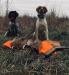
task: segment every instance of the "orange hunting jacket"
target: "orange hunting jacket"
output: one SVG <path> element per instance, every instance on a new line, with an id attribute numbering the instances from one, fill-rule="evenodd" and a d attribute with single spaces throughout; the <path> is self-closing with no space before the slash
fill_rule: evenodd
<path id="1" fill-rule="evenodd" d="M 41 54 L 45 54 L 50 51 L 53 47 L 53 46 L 49 41 L 45 40 L 44 41 L 40 41 L 39 48 L 39 53 Z"/>

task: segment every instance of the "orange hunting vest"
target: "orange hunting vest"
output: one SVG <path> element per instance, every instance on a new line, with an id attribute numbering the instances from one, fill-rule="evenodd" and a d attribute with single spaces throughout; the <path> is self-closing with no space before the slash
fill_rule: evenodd
<path id="1" fill-rule="evenodd" d="M 7 41 L 2 45 L 5 47 L 12 48 L 13 47 L 13 43 L 10 39 L 9 41 Z"/>
<path id="2" fill-rule="evenodd" d="M 41 54 L 45 54 L 50 51 L 53 47 L 53 46 L 49 41 L 45 40 L 44 41 L 40 41 L 39 48 L 39 53 Z"/>

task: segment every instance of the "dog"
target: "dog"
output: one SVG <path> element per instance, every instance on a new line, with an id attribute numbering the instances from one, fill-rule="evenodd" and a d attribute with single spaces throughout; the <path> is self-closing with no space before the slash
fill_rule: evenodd
<path id="1" fill-rule="evenodd" d="M 5 36 L 10 37 L 15 37 L 19 35 L 21 35 L 21 31 L 19 25 L 21 25 L 17 22 L 16 21 L 16 20 L 19 15 L 17 11 L 10 11 L 8 14 L 8 18 L 9 22 L 8 25 L 8 29 L 6 33 L 5 32 Z"/>
<path id="2" fill-rule="evenodd" d="M 36 23 L 36 27 L 35 31 L 36 39 L 37 41 L 42 40 L 44 39 L 49 40 L 48 33 L 48 27 L 46 19 L 47 8 L 44 6 L 40 6 L 36 8 L 36 10 L 38 14 L 37 16 L 38 16 Z"/>

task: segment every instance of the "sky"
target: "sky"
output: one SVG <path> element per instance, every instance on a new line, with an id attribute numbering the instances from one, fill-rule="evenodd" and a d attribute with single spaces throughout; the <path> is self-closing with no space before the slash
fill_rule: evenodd
<path id="1" fill-rule="evenodd" d="M 60 16 L 68 16 L 69 18 L 69 0 L 9 0 L 9 6 L 8 4 L 9 8 L 8 7 L 9 11 L 14 10 L 19 11 L 17 12 L 21 15 L 27 14 L 32 16 L 36 16 L 37 15 L 36 10 L 37 7 L 41 5 L 42 6 L 46 6 L 48 10 L 47 14 L 51 12 L 51 10 L 53 10 L 54 9 L 57 15 Z M 1 9 L 0 13 L 1 15 L 5 15 L 6 8 L 6 4 L 7 0 L 0 0 L 0 11 Z"/>

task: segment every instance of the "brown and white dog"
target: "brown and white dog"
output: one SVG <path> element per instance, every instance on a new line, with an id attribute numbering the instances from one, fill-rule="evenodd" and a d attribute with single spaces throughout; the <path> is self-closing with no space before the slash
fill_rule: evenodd
<path id="1" fill-rule="evenodd" d="M 41 36 L 38 35 L 42 35 L 41 39 L 42 38 L 44 38 L 45 39 L 43 36 L 45 36 L 47 41 L 48 39 L 49 41 L 48 32 L 48 27 L 46 19 L 47 8 L 43 6 L 40 6 L 36 8 L 36 10 L 38 14 L 37 16 L 38 16 L 36 23 L 35 36 L 36 34 L 36 40 L 39 41 L 39 37 Z M 44 34 L 45 35 L 43 35 L 43 34 Z"/>

